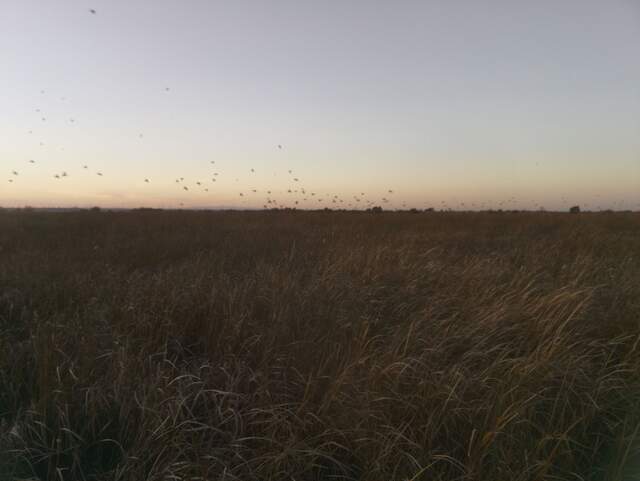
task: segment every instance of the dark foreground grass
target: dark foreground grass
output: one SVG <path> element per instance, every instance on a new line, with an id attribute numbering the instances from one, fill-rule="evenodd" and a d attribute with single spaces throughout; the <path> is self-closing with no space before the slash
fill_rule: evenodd
<path id="1" fill-rule="evenodd" d="M 83 480 L 542 480 L 635 480 L 640 473 L 640 216 L 632 214 L 382 214 L 332 213 L 80 212 L 74 213 L 0 212 L 0 479 Z"/>

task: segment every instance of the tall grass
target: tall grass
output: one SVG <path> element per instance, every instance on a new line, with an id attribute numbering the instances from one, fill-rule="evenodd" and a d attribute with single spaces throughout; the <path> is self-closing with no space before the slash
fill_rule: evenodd
<path id="1" fill-rule="evenodd" d="M 81 212 L 74 213 L 0 212 L 0 479 L 83 480 L 544 480 L 638 480 L 640 461 L 640 216 L 632 214 L 380 214 L 337 213 Z"/>

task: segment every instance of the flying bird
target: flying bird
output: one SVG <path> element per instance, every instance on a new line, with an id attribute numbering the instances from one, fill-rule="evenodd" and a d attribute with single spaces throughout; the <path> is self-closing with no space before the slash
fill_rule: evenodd
<path id="1" fill-rule="evenodd" d="M 33 160 L 29 160 L 29 163 L 33 164 L 36 162 Z"/>
<path id="2" fill-rule="evenodd" d="M 98 176 L 102 176 L 104 175 L 100 172 L 98 172 L 97 174 Z"/>
<path id="3" fill-rule="evenodd" d="M 183 186 L 183 188 L 186 192 L 187 191 L 189 190 L 187 186 Z"/>
<path id="4" fill-rule="evenodd" d="M 89 9 L 89 11 L 90 13 L 95 15 L 97 13 L 95 9 Z"/>
<path id="5" fill-rule="evenodd" d="M 18 176 L 19 174 L 18 172 L 14 170 L 13 172 L 12 170 L 12 174 L 15 176 Z"/>
<path id="6" fill-rule="evenodd" d="M 146 177 L 144 181 L 146 182 L 144 183 L 149 183 L 149 179 L 147 178 Z"/>

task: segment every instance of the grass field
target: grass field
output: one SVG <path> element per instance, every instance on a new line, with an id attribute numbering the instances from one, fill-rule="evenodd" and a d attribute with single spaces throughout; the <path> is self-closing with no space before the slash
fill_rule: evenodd
<path id="1" fill-rule="evenodd" d="M 218 212 L 87 212 L 57 213 L 0 211 L 0 479 L 85 480 L 521 480 L 620 480 L 640 477 L 640 214 L 464 213 Z"/>

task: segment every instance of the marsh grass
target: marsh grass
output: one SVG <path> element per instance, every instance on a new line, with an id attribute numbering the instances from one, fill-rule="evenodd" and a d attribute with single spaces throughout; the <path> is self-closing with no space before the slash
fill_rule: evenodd
<path id="1" fill-rule="evenodd" d="M 640 216 L 633 214 L 390 214 L 275 212 L 99 212 L 53 213 L 0 211 L 0 479 L 83 480 L 544 480 L 636 480 L 640 463 Z"/>

